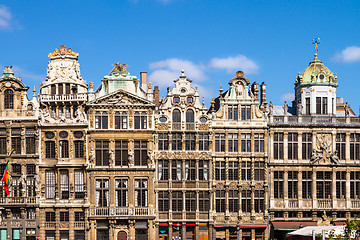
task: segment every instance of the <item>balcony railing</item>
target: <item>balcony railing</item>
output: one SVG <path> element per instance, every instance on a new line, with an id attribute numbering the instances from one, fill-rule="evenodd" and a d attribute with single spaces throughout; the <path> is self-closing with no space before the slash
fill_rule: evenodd
<path id="1" fill-rule="evenodd" d="M 298 200 L 289 200 L 288 203 L 288 207 L 291 208 L 298 208 L 299 207 Z"/>
<path id="2" fill-rule="evenodd" d="M 360 200 L 351 200 L 351 207 L 354 208 L 360 208 Z"/>
<path id="3" fill-rule="evenodd" d="M 181 123 L 172 123 L 172 129 L 175 130 L 181 130 Z"/>
<path id="4" fill-rule="evenodd" d="M 323 200 L 318 200 L 318 208 L 323 209 L 333 208 L 332 207 L 332 200 L 330 199 L 327 199 Z"/>
<path id="5" fill-rule="evenodd" d="M 194 130 L 195 128 L 195 123 L 186 123 L 186 129 L 189 130 Z"/>
<path id="6" fill-rule="evenodd" d="M 150 209 L 146 207 L 121 207 L 109 208 L 100 207 L 96 208 L 90 208 L 89 211 L 89 216 L 95 217 L 96 216 L 149 216 L 150 214 Z"/>
<path id="7" fill-rule="evenodd" d="M 298 122 L 307 123 L 345 123 L 347 122 L 347 118 L 349 119 L 348 123 L 360 123 L 360 118 L 358 117 L 341 117 L 321 116 L 286 116 L 288 117 L 280 116 L 273 116 L 272 121 L 274 123 L 280 123 L 285 122 L 285 120 L 290 123 Z"/>
<path id="8" fill-rule="evenodd" d="M 5 117 L 9 118 L 14 117 L 28 117 L 35 116 L 35 111 L 33 110 L 19 110 L 11 109 L 8 109 L 4 110 L 0 110 L 0 117 Z"/>
<path id="9" fill-rule="evenodd" d="M 56 228 L 56 222 L 45 222 L 45 228 Z"/>
<path id="10" fill-rule="evenodd" d="M 79 229 L 84 229 L 85 227 L 85 222 L 74 222 L 74 228 Z"/>
<path id="11" fill-rule="evenodd" d="M 79 93 L 77 94 L 61 94 L 63 95 L 55 94 L 40 94 L 39 97 L 39 101 L 46 102 L 65 101 L 86 101 L 87 99 L 87 94 L 85 93 Z"/>
<path id="12" fill-rule="evenodd" d="M 35 197 L 1 197 L 0 200 L 0 204 L 37 204 L 38 202 L 37 198 Z"/>

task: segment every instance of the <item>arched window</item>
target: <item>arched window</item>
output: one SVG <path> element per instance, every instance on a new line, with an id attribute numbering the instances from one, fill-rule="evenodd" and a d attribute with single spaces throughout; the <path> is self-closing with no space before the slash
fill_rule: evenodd
<path id="1" fill-rule="evenodd" d="M 172 114 L 173 128 L 175 130 L 181 130 L 181 113 L 179 109 L 174 109 Z"/>
<path id="2" fill-rule="evenodd" d="M 193 130 L 194 128 L 194 111 L 190 109 L 189 108 L 186 112 L 186 126 L 187 130 Z"/>
<path id="3" fill-rule="evenodd" d="M 13 91 L 9 89 L 7 89 L 6 91 L 5 89 L 4 96 L 4 104 L 5 104 L 4 108 L 7 109 L 12 109 L 14 108 L 13 99 Z"/>

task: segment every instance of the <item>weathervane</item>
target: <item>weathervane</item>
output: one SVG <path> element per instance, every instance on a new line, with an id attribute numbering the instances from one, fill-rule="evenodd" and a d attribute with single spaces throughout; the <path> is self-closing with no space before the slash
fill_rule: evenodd
<path id="1" fill-rule="evenodd" d="M 320 38 L 315 38 L 312 40 L 312 44 L 315 44 L 315 53 L 319 52 L 318 51 L 318 44 L 320 44 Z"/>

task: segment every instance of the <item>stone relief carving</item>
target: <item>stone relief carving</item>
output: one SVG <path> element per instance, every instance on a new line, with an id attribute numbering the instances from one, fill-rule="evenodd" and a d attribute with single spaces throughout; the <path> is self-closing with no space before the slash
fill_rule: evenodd
<path id="1" fill-rule="evenodd" d="M 148 167 L 153 168 L 155 168 L 155 163 L 154 154 L 153 150 L 149 149 L 151 150 L 148 150 L 148 159 L 147 164 L 148 162 Z"/>
<path id="2" fill-rule="evenodd" d="M 311 159 L 311 163 L 313 164 L 318 163 L 322 164 L 331 163 L 339 164 L 339 159 L 337 155 L 337 151 L 336 149 L 333 153 L 332 150 L 332 135 L 330 134 L 318 134 L 316 138 L 316 148 L 314 148 L 312 154 Z"/>
<path id="3" fill-rule="evenodd" d="M 90 152 L 89 155 L 89 168 L 91 168 L 95 166 L 95 151 L 93 147 L 92 147 Z"/>
<path id="4" fill-rule="evenodd" d="M 128 159 L 129 163 L 129 167 L 133 167 L 134 165 L 134 153 L 132 149 L 129 150 Z"/>
<path id="5" fill-rule="evenodd" d="M 109 164 L 110 166 L 114 166 L 115 164 L 115 153 L 114 149 L 111 149 L 109 152 Z"/>

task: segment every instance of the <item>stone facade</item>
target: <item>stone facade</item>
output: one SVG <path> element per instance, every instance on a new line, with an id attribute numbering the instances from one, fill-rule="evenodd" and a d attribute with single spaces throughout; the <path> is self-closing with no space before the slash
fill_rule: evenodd
<path id="1" fill-rule="evenodd" d="M 193 239 L 197 240 L 218 239 L 282 239 L 287 231 L 308 225 L 327 224 L 339 224 L 354 217 L 360 208 L 360 121 L 348 104 L 336 97 L 337 77 L 315 56 L 303 73 L 299 73 L 295 82 L 295 99 L 292 105 L 274 106 L 265 99 L 266 85 L 252 82 L 239 70 L 229 82 L 229 88 L 225 91 L 220 87 L 218 97 L 214 98 L 208 108 L 183 70 L 172 88 L 168 88 L 166 97 L 159 100 L 159 89 L 148 83 L 146 73 L 142 72 L 139 79 L 128 72 L 126 64 L 115 63 L 110 73 L 104 76 L 99 87 L 85 81 L 80 74 L 79 54 L 62 46 L 50 53 L 46 79 L 41 83 L 38 101 L 34 92 L 32 100 L 27 99 L 27 87 L 14 75 L 11 66 L 6 66 L 0 81 L 0 143 L 1 175 L 10 152 L 14 149 L 10 162 L 11 183 L 10 197 L 0 190 L 0 239 L 62 239 L 162 239 Z"/>

